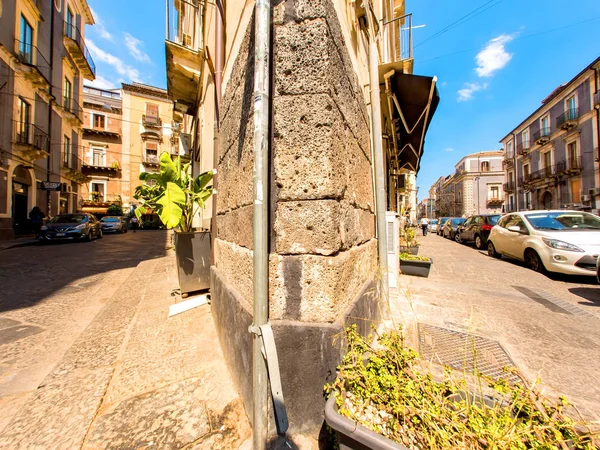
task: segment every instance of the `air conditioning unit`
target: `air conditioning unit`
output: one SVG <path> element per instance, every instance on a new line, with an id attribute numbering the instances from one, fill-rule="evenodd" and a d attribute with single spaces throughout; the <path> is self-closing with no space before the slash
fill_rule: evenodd
<path id="1" fill-rule="evenodd" d="M 590 196 L 588 195 L 582 195 L 581 197 L 581 201 L 583 202 L 587 202 L 590 201 Z"/>

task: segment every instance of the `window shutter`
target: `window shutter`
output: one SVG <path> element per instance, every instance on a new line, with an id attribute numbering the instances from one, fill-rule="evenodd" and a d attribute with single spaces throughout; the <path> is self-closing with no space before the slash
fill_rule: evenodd
<path id="1" fill-rule="evenodd" d="M 158 105 L 156 104 L 147 103 L 146 106 L 146 115 L 149 116 L 154 117 L 158 117 Z"/>

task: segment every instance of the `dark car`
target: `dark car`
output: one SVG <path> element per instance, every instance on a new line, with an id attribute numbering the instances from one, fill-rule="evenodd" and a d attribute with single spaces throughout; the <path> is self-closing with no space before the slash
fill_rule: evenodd
<path id="1" fill-rule="evenodd" d="M 443 228 L 445 224 L 450 218 L 448 217 L 441 217 L 439 220 L 439 224 L 436 233 L 439 235 L 443 235 Z"/>
<path id="2" fill-rule="evenodd" d="M 128 225 L 127 221 L 124 217 L 120 216 L 104 216 L 100 221 L 101 226 L 101 230 L 105 233 L 110 232 L 126 233 L 128 230 Z"/>
<path id="3" fill-rule="evenodd" d="M 483 249 L 487 248 L 487 241 L 491 230 L 501 217 L 501 214 L 492 214 L 488 215 L 475 215 L 471 216 L 459 227 L 455 236 L 455 241 L 461 243 L 474 242 L 477 249 L 483 250 Z"/>
<path id="4" fill-rule="evenodd" d="M 39 239 L 43 241 L 74 240 L 86 240 L 90 241 L 94 238 L 102 238 L 102 232 L 100 223 L 93 214 L 79 213 L 73 213 L 71 214 L 61 214 L 53 218 L 40 229 Z"/>
<path id="5" fill-rule="evenodd" d="M 450 217 L 445 223 L 443 230 L 443 237 L 448 238 L 454 240 L 456 234 L 457 228 L 466 220 L 463 218 L 454 218 Z"/>

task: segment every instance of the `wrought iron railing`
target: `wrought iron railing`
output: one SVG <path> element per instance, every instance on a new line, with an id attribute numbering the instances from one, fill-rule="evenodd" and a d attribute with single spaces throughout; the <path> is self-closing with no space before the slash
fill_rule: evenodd
<path id="1" fill-rule="evenodd" d="M 524 155 L 528 153 L 530 148 L 530 142 L 528 141 L 521 141 L 523 142 L 517 144 L 516 148 L 517 150 L 517 154 L 522 155 Z"/>
<path id="2" fill-rule="evenodd" d="M 577 108 L 571 108 L 569 109 L 568 109 L 562 114 L 556 118 L 556 122 L 557 128 L 559 128 L 564 124 L 571 121 L 575 121 L 579 116 L 579 109 Z"/>
<path id="3" fill-rule="evenodd" d="M 14 120 L 13 123 L 14 131 L 13 135 L 15 144 L 27 145 L 39 150 L 49 153 L 49 135 L 39 127 L 31 123 L 27 122 Z"/>
<path id="4" fill-rule="evenodd" d="M 551 129 L 548 127 L 544 127 L 539 130 L 534 133 L 533 132 L 533 137 L 534 141 L 537 141 L 541 139 L 549 138 L 551 134 Z"/>
<path id="5" fill-rule="evenodd" d="M 556 165 L 551 165 L 553 166 L 548 166 L 539 170 L 531 172 L 530 176 L 530 181 L 532 181 L 540 179 L 549 178 L 555 176 L 557 173 L 557 169 Z"/>
<path id="6" fill-rule="evenodd" d="M 514 192 L 515 188 L 515 184 L 514 181 L 510 181 L 503 184 L 503 188 L 504 192 Z"/>
<path id="7" fill-rule="evenodd" d="M 105 194 L 101 192 L 91 192 L 86 196 L 82 199 L 84 203 L 117 203 L 122 201 L 120 194 Z"/>
<path id="8" fill-rule="evenodd" d="M 73 170 L 81 172 L 82 164 L 82 159 L 78 155 L 74 153 L 77 149 L 77 146 L 69 145 L 62 151 L 61 166 L 64 168 Z"/>
<path id="9" fill-rule="evenodd" d="M 569 158 L 566 160 L 561 161 L 556 164 L 556 171 L 560 173 L 570 171 L 579 171 L 582 169 L 581 164 L 581 159 L 577 157 L 573 158 Z"/>
<path id="10" fill-rule="evenodd" d="M 65 111 L 74 115 L 82 121 L 83 115 L 83 110 L 75 99 L 69 96 L 63 96 L 63 108 Z"/>
<path id="11" fill-rule="evenodd" d="M 96 67 L 90 52 L 85 44 L 83 36 L 78 28 L 75 24 L 64 21 L 64 35 L 69 38 L 76 42 L 87 63 L 89 67 L 95 78 L 96 72 Z"/>
<path id="12" fill-rule="evenodd" d="M 167 40 L 196 52 L 202 45 L 200 41 L 202 36 L 198 29 L 199 19 L 199 0 L 166 0 Z"/>
<path id="13" fill-rule="evenodd" d="M 162 126 L 162 121 L 160 117 L 149 115 L 143 114 L 142 117 L 142 122 L 144 126 L 153 126 L 158 127 Z"/>
<path id="14" fill-rule="evenodd" d="M 18 60 L 22 63 L 35 67 L 48 83 L 50 78 L 51 68 L 50 64 L 37 47 L 31 44 L 15 39 L 16 53 Z"/>

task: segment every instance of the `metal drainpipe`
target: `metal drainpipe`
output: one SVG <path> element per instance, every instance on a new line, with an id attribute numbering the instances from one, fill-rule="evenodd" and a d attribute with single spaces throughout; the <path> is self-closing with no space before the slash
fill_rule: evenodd
<path id="1" fill-rule="evenodd" d="M 600 105 L 595 108 L 596 109 L 597 127 L 597 142 L 598 150 L 597 148 L 598 153 L 595 157 L 600 157 Z M 599 70 L 596 68 L 594 68 L 594 77 L 595 93 L 599 93 Z M 600 161 L 599 164 L 600 166 Z"/>
<path id="2" fill-rule="evenodd" d="M 269 160 L 270 76 L 270 23 L 271 9 L 270 0 L 257 0 L 255 8 L 254 89 L 254 181 L 253 249 L 253 291 L 254 295 L 253 310 L 253 330 L 268 322 L 268 247 L 269 231 L 268 212 Z M 253 336 L 253 450 L 266 450 L 268 418 L 268 376 L 266 364 L 262 352 L 262 338 L 255 332 Z"/>
<path id="3" fill-rule="evenodd" d="M 379 63 L 378 58 L 378 50 L 375 38 L 375 32 L 374 21 L 371 15 L 369 8 L 367 8 L 367 16 L 369 23 L 369 66 L 372 133 L 373 156 L 375 161 L 375 195 L 378 245 L 379 262 L 381 279 L 381 294 L 386 300 L 388 297 L 388 275 L 387 252 L 386 207 L 385 176 L 385 171 L 383 161 L 381 111 L 378 67 Z"/>
<path id="4" fill-rule="evenodd" d="M 213 167 L 217 168 L 220 150 L 219 149 L 220 111 L 222 91 L 222 74 L 224 62 L 224 28 L 223 24 L 224 12 L 222 0 L 216 0 L 215 39 L 215 71 L 214 75 L 215 93 L 214 133 L 213 138 Z M 219 174 L 215 170 L 213 180 L 213 189 L 214 191 L 212 203 L 211 246 L 212 264 L 216 266 L 215 255 L 215 240 L 217 236 L 217 202 Z"/>
<path id="5" fill-rule="evenodd" d="M 54 40 L 54 29 L 55 7 L 54 2 L 50 3 L 51 10 L 50 23 L 50 78 L 49 82 L 50 86 L 50 95 L 52 97 L 53 75 Z M 50 181 L 52 152 L 52 98 L 50 98 L 48 105 L 49 108 L 48 113 L 48 146 L 49 154 L 47 158 L 47 176 L 46 174 L 47 181 Z M 52 191 L 48 190 L 47 193 L 47 209 L 48 207 L 47 217 L 51 216 L 51 196 Z M 60 152 L 60 145 L 59 150 Z"/>
<path id="6" fill-rule="evenodd" d="M 519 211 L 519 196 L 518 187 L 518 171 L 516 155 L 516 151 L 517 139 L 515 134 L 514 132 L 512 133 L 513 139 L 513 157 L 514 161 L 513 168 L 513 172 L 515 187 L 515 211 Z"/>

